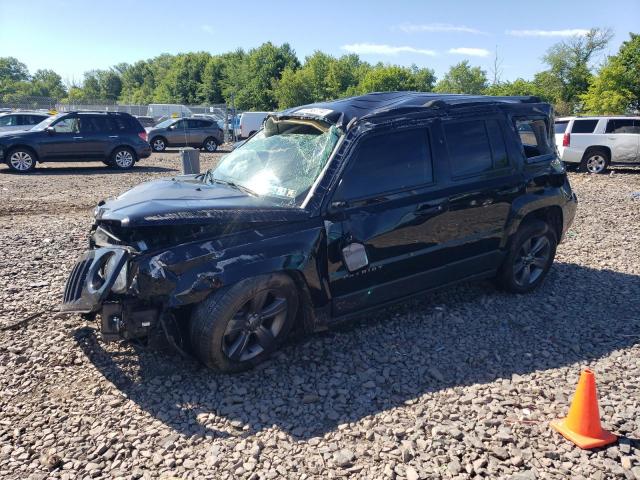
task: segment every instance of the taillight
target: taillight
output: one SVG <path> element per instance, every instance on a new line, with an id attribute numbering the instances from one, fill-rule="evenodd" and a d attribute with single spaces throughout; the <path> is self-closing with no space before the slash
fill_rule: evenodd
<path id="1" fill-rule="evenodd" d="M 563 144 L 562 142 L 563 147 L 567 147 L 570 146 L 570 134 L 569 132 L 565 132 L 563 138 Z"/>
<path id="2" fill-rule="evenodd" d="M 139 132 L 138 135 L 143 141 L 147 142 L 148 140 L 147 132 L 145 131 L 141 132 Z"/>

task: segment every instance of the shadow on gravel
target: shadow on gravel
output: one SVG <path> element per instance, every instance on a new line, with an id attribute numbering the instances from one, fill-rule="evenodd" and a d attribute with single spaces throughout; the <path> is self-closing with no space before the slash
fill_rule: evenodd
<path id="1" fill-rule="evenodd" d="M 91 328 L 76 331 L 77 343 L 101 373 L 144 410 L 179 433 L 186 435 L 241 436 L 275 425 L 296 437 L 306 439 L 336 429 L 338 425 L 359 420 L 414 401 L 417 397 L 446 388 L 491 382 L 495 380 L 574 364 L 583 365 L 612 352 L 640 343 L 640 276 L 559 263 L 555 265 L 543 287 L 531 295 L 516 296 L 497 291 L 488 283 L 465 285 L 426 295 L 423 299 L 384 309 L 366 319 L 353 322 L 330 332 L 292 340 L 282 352 L 255 370 L 237 375 L 216 374 L 176 355 L 123 345 L 105 351 Z M 550 384 L 541 397 L 555 398 L 557 386 Z M 520 398 L 514 398 L 514 408 L 520 406 Z"/>
<path id="2" fill-rule="evenodd" d="M 83 166 L 81 167 L 56 167 L 38 168 L 27 175 L 32 176 L 48 176 L 71 175 L 113 174 L 148 173 L 173 172 L 178 171 L 178 168 L 170 168 L 138 165 L 129 170 L 118 170 L 110 168 L 100 163 L 94 166 L 88 167 Z M 19 175 L 23 175 L 12 171 L 7 168 L 5 169 L 0 169 L 0 174 Z"/>

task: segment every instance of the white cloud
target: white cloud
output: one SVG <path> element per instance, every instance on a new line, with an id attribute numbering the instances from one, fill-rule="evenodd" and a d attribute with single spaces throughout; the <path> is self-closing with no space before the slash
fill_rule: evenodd
<path id="1" fill-rule="evenodd" d="M 456 54 L 470 56 L 485 57 L 489 55 L 490 51 L 481 48 L 462 47 L 458 48 L 452 48 L 447 52 L 451 54 Z"/>
<path id="2" fill-rule="evenodd" d="M 215 33 L 214 32 L 214 27 L 208 24 L 201 25 L 200 29 L 206 33 L 211 34 Z"/>
<path id="3" fill-rule="evenodd" d="M 341 48 L 351 53 L 362 54 L 394 55 L 402 53 L 415 53 L 423 55 L 434 56 L 437 54 L 435 51 L 427 49 L 421 49 L 408 46 L 394 46 L 383 44 L 357 43 L 344 45 Z"/>
<path id="4" fill-rule="evenodd" d="M 477 29 L 461 25 L 456 25 L 445 23 L 414 24 L 413 24 L 406 23 L 393 28 L 408 33 L 430 32 L 447 33 L 445 32 L 454 33 L 460 33 L 481 34 L 486 35 L 486 33 Z"/>
<path id="5" fill-rule="evenodd" d="M 562 30 L 508 30 L 505 32 L 507 35 L 523 37 L 561 37 L 584 36 L 590 31 L 586 29 L 564 29 Z"/>

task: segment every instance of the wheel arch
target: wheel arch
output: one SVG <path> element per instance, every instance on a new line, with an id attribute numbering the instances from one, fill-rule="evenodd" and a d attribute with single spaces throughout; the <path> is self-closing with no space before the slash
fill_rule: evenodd
<path id="1" fill-rule="evenodd" d="M 564 214 L 561 206 L 557 205 L 554 201 L 554 197 L 548 197 L 535 202 L 525 203 L 517 210 L 512 213 L 510 224 L 505 230 L 506 234 L 501 245 L 502 248 L 508 248 L 511 241 L 521 225 L 531 220 L 541 220 L 547 223 L 553 230 L 559 243 L 562 236 L 564 221 Z"/>
<path id="2" fill-rule="evenodd" d="M 611 148 L 607 146 L 603 145 L 590 145 L 585 151 L 582 157 L 582 161 L 586 159 L 588 155 L 597 150 L 602 150 L 606 152 L 608 156 L 608 160 L 611 161 L 612 155 Z"/>
<path id="3" fill-rule="evenodd" d="M 9 153 L 10 153 L 17 149 L 22 149 L 27 150 L 33 154 L 36 162 L 40 162 L 39 154 L 36 149 L 32 146 L 24 144 L 15 144 L 6 148 L 4 155 L 3 162 L 6 163 L 9 158 Z"/>

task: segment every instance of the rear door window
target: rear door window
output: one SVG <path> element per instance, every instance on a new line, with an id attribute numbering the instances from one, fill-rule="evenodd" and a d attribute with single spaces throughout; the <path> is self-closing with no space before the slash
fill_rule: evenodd
<path id="1" fill-rule="evenodd" d="M 81 116 L 80 119 L 80 126 L 81 132 L 94 133 L 108 133 L 112 131 L 113 125 L 106 116 Z"/>
<path id="2" fill-rule="evenodd" d="M 606 134 L 640 134 L 640 121 L 631 119 L 611 119 L 607 121 Z"/>
<path id="3" fill-rule="evenodd" d="M 202 128 L 203 126 L 203 122 L 200 120 L 186 120 L 187 126 L 187 128 L 191 129 L 195 129 Z"/>
<path id="4" fill-rule="evenodd" d="M 571 133 L 582 134 L 586 134 L 593 133 L 599 120 L 574 120 L 572 128 Z"/>
<path id="5" fill-rule="evenodd" d="M 516 119 L 515 124 L 517 133 L 523 147 L 526 158 L 534 158 L 552 154 L 555 152 L 549 131 L 547 127 L 547 122 L 543 119 Z"/>
<path id="6" fill-rule="evenodd" d="M 357 146 L 357 150 L 351 158 L 337 191 L 335 199 L 340 201 L 370 198 L 383 193 L 397 191 L 432 183 L 433 179 L 433 167 L 428 132 L 426 128 L 421 129 L 401 130 L 390 133 L 365 137 Z"/>
<path id="7" fill-rule="evenodd" d="M 503 133 L 499 123 L 495 119 L 486 121 L 471 121 L 451 122 L 444 125 L 444 130 L 449 154 L 452 176 L 458 178 L 474 175 L 505 167 L 509 164 L 504 141 Z"/>

